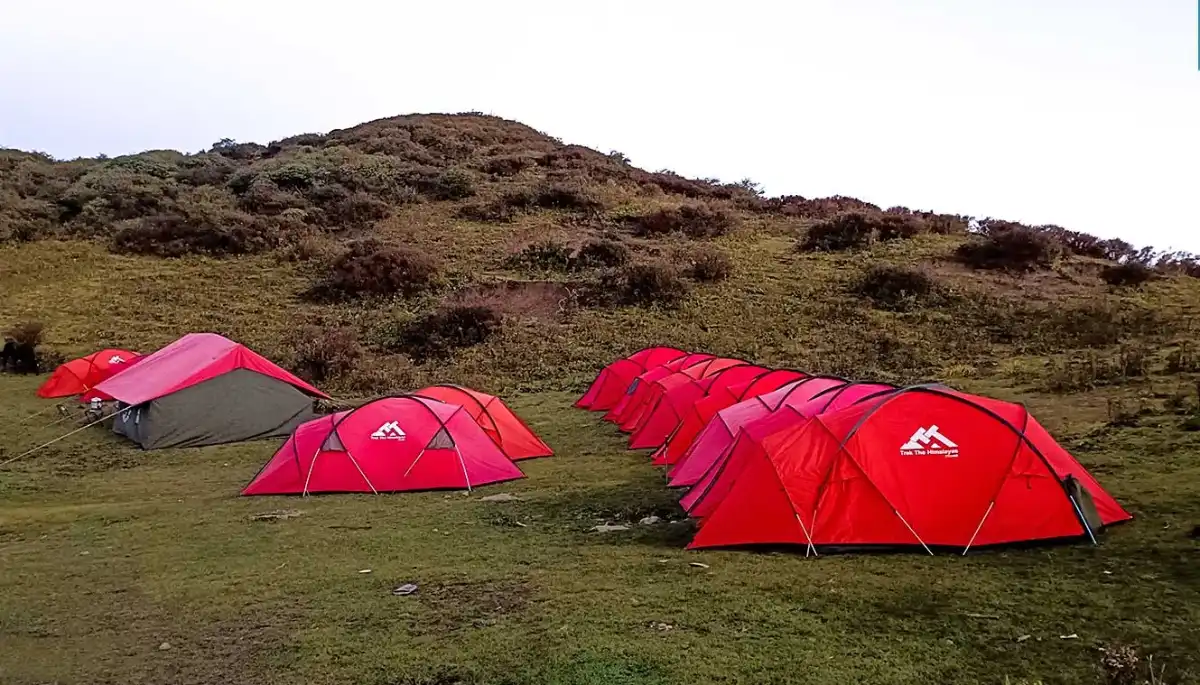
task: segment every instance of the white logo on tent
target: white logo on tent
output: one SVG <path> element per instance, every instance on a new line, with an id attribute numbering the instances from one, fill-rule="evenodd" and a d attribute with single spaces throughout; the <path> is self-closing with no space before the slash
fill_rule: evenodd
<path id="1" fill-rule="evenodd" d="M 397 421 L 393 421 L 382 424 L 377 430 L 370 435 L 371 439 L 378 440 L 406 440 L 406 433 L 400 427 Z"/>
<path id="2" fill-rule="evenodd" d="M 900 447 L 900 454 L 906 456 L 935 455 L 951 458 L 959 456 L 958 445 L 941 433 L 937 425 L 932 425 L 928 428 L 919 428 L 905 444 Z"/>
<path id="3" fill-rule="evenodd" d="M 109 364 L 121 364 L 126 361 L 119 355 L 113 355 L 108 361 Z"/>

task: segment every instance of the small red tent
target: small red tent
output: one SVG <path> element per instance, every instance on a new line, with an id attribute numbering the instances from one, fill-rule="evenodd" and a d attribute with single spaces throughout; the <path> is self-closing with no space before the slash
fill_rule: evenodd
<path id="1" fill-rule="evenodd" d="M 805 377 L 805 373 L 785 369 L 769 370 L 750 381 L 739 383 L 714 383 L 703 397 L 685 411 L 683 419 L 664 444 L 652 456 L 654 465 L 674 465 L 687 450 L 700 432 L 718 411 L 742 401 L 776 390 L 783 386 Z"/>
<path id="2" fill-rule="evenodd" d="M 521 478 L 523 473 L 504 455 L 463 406 L 422 397 L 402 396 L 375 400 L 355 409 L 322 417 L 300 425 L 244 490 L 242 495 L 297 494 L 340 492 L 391 492 L 464 488 Z"/>
<path id="3" fill-rule="evenodd" d="M 703 371 L 703 377 L 694 378 L 686 371 L 675 375 L 684 379 L 675 387 L 666 389 L 648 409 L 630 437 L 630 449 L 660 448 L 682 422 L 688 411 L 715 387 L 749 380 L 769 372 L 766 368 L 743 362 L 738 362 L 710 372 L 715 363 Z M 664 388 L 673 377 L 663 380 Z"/>
<path id="4" fill-rule="evenodd" d="M 647 370 L 661 366 L 673 360 L 686 356 L 687 352 L 671 347 L 653 347 L 644 349 L 628 357 L 617 360 L 603 369 L 583 396 L 577 401 L 575 406 L 593 411 L 607 411 L 616 405 L 636 378 Z"/>
<path id="5" fill-rule="evenodd" d="M 713 511 L 705 518 L 690 548 L 760 544 L 798 544 L 813 552 L 824 546 L 893 546 L 948 547 L 965 552 L 972 547 L 1041 540 L 1094 537 L 1102 527 L 1131 518 L 1073 457 L 1057 444 L 1023 406 L 930 386 L 918 386 L 877 397 L 772 434 L 744 455 L 740 469 L 725 468 L 718 480 L 733 479 Z"/>
<path id="6" fill-rule="evenodd" d="M 732 484 L 734 474 L 744 462 L 739 452 L 754 448 L 770 435 L 801 424 L 822 413 L 838 411 L 861 401 L 867 401 L 896 390 L 894 385 L 871 383 L 851 383 L 831 388 L 798 405 L 783 404 L 775 411 L 743 425 L 729 446 L 712 459 L 698 455 L 688 463 L 692 469 L 705 468 L 704 472 L 698 477 L 684 471 L 679 472 L 679 486 L 686 482 L 693 486 L 680 501 L 682 507 L 694 518 L 703 519 L 719 502 L 724 493 L 721 488 Z M 718 475 L 723 477 L 718 483 Z"/>
<path id="7" fill-rule="evenodd" d="M 699 353 L 691 353 L 681 357 L 677 358 L 658 367 L 652 368 L 637 377 L 626 390 L 626 394 L 619 400 L 617 404 L 604 415 L 604 419 L 619 425 L 623 424 L 629 416 L 641 410 L 651 385 L 656 381 L 682 369 L 714 359 L 714 355 Z"/>
<path id="8" fill-rule="evenodd" d="M 95 385 L 123 370 L 133 360 L 139 357 L 137 353 L 126 350 L 112 348 L 101 350 L 58 366 L 52 374 L 37 390 L 38 396 L 45 398 L 56 398 L 80 395 L 92 389 Z"/>
<path id="9" fill-rule="evenodd" d="M 753 421 L 767 416 L 783 407 L 802 405 L 826 392 L 849 384 L 845 379 L 827 376 L 812 376 L 794 382 L 769 393 L 754 397 L 720 411 L 712 418 L 685 452 L 670 472 L 669 484 L 673 487 L 692 486 L 720 459 L 727 448 L 731 445 L 742 427 Z"/>
<path id="10" fill-rule="evenodd" d="M 639 374 L 626 388 L 624 393 L 613 407 L 605 413 L 604 420 L 619 424 L 624 420 L 624 416 L 641 403 L 641 394 L 644 390 L 642 386 L 678 371 L 682 368 L 709 359 L 713 359 L 713 355 L 707 354 L 689 353 L 655 367 L 646 369 L 646 372 Z"/>
<path id="11" fill-rule="evenodd" d="M 531 458 L 553 456 L 553 451 L 499 398 L 472 389 L 451 385 L 436 385 L 414 392 L 415 396 L 426 397 L 448 403 L 461 405 L 507 457 L 515 461 Z"/>
<path id="12" fill-rule="evenodd" d="M 635 433 L 649 420 L 653 412 L 657 408 L 664 393 L 676 384 L 672 381 L 669 385 L 666 381 L 674 376 L 685 381 L 697 381 L 709 378 L 731 367 L 746 365 L 744 361 L 730 358 L 714 357 L 698 363 L 686 366 L 662 381 L 651 385 L 643 394 L 643 401 L 634 411 L 630 412 L 620 426 L 621 431 Z"/>

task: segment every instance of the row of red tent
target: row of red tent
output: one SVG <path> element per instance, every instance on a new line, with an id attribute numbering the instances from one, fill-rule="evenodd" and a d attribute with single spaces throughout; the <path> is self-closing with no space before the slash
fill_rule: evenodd
<path id="1" fill-rule="evenodd" d="M 192 333 L 144 357 L 128 350 L 105 349 L 60 365 L 37 391 L 41 397 L 79 396 L 82 401 L 114 401 L 113 430 L 148 449 L 209 445 L 285 436 L 286 440 L 243 491 L 247 495 L 347 492 L 391 492 L 442 489 L 462 489 L 524 477 L 515 461 L 553 455 L 552 449 L 499 398 L 472 389 L 449 385 L 430 386 L 406 395 L 376 399 L 350 410 L 320 416 L 313 411 L 313 399 L 331 399 L 324 393 L 244 346 L 214 333 Z"/>
<path id="2" fill-rule="evenodd" d="M 826 549 L 916 547 L 929 552 L 941 548 L 965 551 L 976 547 L 1076 538 L 1095 540 L 1101 528 L 1132 518 L 1070 454 L 1020 404 L 960 392 L 937 384 L 904 387 L 764 367 L 741 360 L 662 347 L 644 349 L 605 367 L 575 406 L 599 412 L 629 435 L 630 449 L 653 449 L 653 464 L 667 467 L 668 485 L 687 489 L 680 503 L 699 528 L 689 548 L 759 545 L 804 545 L 807 554 Z"/>

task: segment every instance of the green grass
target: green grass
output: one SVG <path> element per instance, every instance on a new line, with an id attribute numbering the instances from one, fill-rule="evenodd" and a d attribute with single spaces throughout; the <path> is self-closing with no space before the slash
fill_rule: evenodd
<path id="1" fill-rule="evenodd" d="M 596 524 L 674 513 L 673 499 L 643 455 L 626 452 L 620 435 L 596 416 L 569 407 L 575 395 L 559 392 L 513 397 L 512 405 L 558 450 L 558 457 L 523 463 L 528 479 L 475 492 L 295 498 L 239 498 L 236 493 L 273 451 L 274 443 L 144 453 L 100 430 L 88 430 L 0 473 L 0 676 L 4 683 L 654 683 L 868 682 L 895 683 L 1005 682 L 1094 683 L 1100 679 L 1098 645 L 1128 643 L 1168 666 L 1168 682 L 1186 683 L 1200 676 L 1200 575 L 1188 531 L 1200 516 L 1200 435 L 1173 430 L 1178 418 L 1160 413 L 1136 429 L 1099 429 L 1094 410 L 1074 418 L 1050 409 L 1061 400 L 1024 396 L 1059 431 L 1079 436 L 1068 444 L 1138 519 L 1106 533 L 1099 547 L 1076 545 L 929 557 L 916 554 L 823 556 L 817 560 L 790 553 L 687 552 L 688 523 L 662 523 L 604 535 L 587 531 Z M 12 423 L 43 406 L 31 397 L 38 378 L 0 378 L 0 418 L 9 455 L 44 436 L 24 434 Z M 250 515 L 278 509 L 299 509 L 302 516 L 274 522 L 251 522 Z M 521 502 L 483 503 L 479 497 L 496 491 L 517 494 Z M 420 584 L 412 597 L 392 597 L 389 590 L 404 581 Z"/>

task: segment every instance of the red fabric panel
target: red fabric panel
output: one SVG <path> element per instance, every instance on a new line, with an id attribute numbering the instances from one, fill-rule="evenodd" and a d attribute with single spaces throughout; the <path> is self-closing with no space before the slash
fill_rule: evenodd
<path id="1" fill-rule="evenodd" d="M 758 452 L 748 460 L 735 482 L 708 517 L 704 520 L 696 535 L 688 546 L 689 549 L 754 544 L 804 544 L 807 539 L 796 519 L 792 507 L 771 463 L 762 453 Z"/>
<path id="2" fill-rule="evenodd" d="M 1025 431 L 1026 437 L 1048 462 L 1060 479 L 1064 479 L 1069 475 L 1074 476 L 1090 493 L 1102 521 L 1107 525 L 1131 519 L 1132 515 L 1123 509 L 1115 500 L 1078 461 L 1056 442 L 1036 420 L 1030 417 Z"/>
<path id="3" fill-rule="evenodd" d="M 462 406 L 509 459 L 515 460 L 551 456 L 553 452 L 504 402 L 497 397 L 468 388 L 449 386 L 430 386 L 412 394 L 427 397 Z"/>
<path id="4" fill-rule="evenodd" d="M 1071 502 L 1058 479 L 1026 443 L 1022 442 L 1009 473 L 993 497 L 995 503 L 986 517 L 975 520 L 970 528 L 980 530 L 971 544 L 975 546 L 1085 535 L 1085 531 Z"/>
<path id="5" fill-rule="evenodd" d="M 705 391 L 701 382 L 689 381 L 665 390 L 654 408 L 646 414 L 630 438 L 630 449 L 643 449 L 661 446 L 669 436 L 679 425 L 685 413 L 703 396 Z"/>
<path id="6" fill-rule="evenodd" d="M 79 395 L 92 389 L 95 385 L 127 368 L 139 355 L 126 349 L 104 349 L 60 365 L 37 390 L 38 397 L 53 398 Z"/>
<path id="7" fill-rule="evenodd" d="M 317 397 L 328 398 L 325 394 L 245 347 L 221 336 L 209 333 L 193 333 L 185 336 L 139 361 L 137 365 L 98 384 L 96 390 L 127 404 L 136 405 L 162 397 L 237 369 L 248 369 L 287 383 L 306 393 Z"/>

